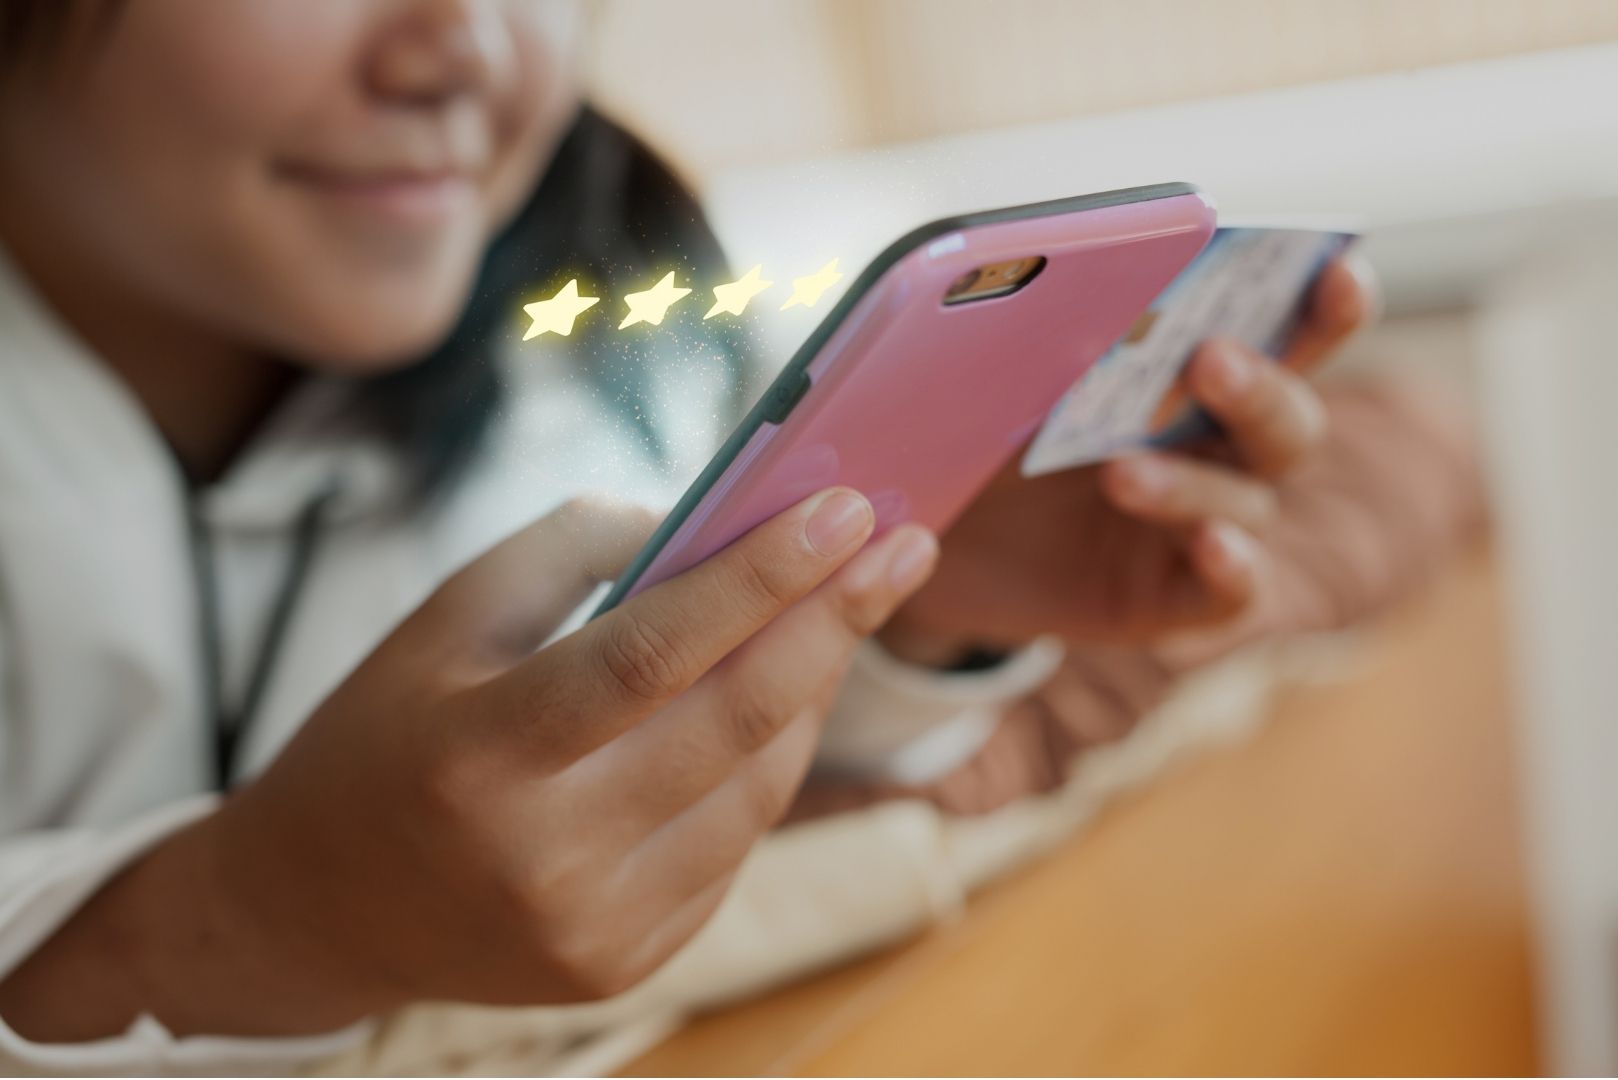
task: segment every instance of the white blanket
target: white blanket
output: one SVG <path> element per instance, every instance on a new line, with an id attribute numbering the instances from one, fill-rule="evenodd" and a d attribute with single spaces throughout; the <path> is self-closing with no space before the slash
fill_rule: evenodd
<path id="1" fill-rule="evenodd" d="M 1197 748 L 1242 739 L 1263 720 L 1273 689 L 1283 681 L 1307 680 L 1343 654 L 1337 641 L 1310 641 L 1249 651 L 1190 678 L 1124 741 L 1083 755 L 1063 789 L 977 818 L 949 818 L 922 801 L 898 801 L 779 830 L 755 850 L 714 920 L 664 968 L 632 991 L 601 1003 L 563 1008 L 500 1009 L 462 1006 L 417 1006 L 385 1020 L 367 1042 L 321 1064 L 312 1074 L 469 1075 L 598 1075 L 614 1071 L 666 1036 L 692 1014 L 752 995 L 921 932 L 934 923 L 960 916 L 968 893 L 1063 842 L 1113 795 L 1146 781 Z"/>

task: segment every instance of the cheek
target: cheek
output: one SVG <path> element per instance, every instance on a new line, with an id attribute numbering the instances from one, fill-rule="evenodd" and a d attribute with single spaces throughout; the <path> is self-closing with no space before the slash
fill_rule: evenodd
<path id="1" fill-rule="evenodd" d="M 523 0 L 514 0 L 505 10 L 506 31 L 513 46 L 510 74 L 501 86 L 494 104 L 500 155 L 489 180 L 490 229 L 498 229 L 532 191 L 579 106 L 577 59 L 583 27 L 582 6 L 567 2 L 538 4 Z"/>
<path id="2" fill-rule="evenodd" d="M 262 170 L 266 149 L 282 143 L 319 101 L 340 102 L 351 95 L 344 44 L 355 36 L 360 5 L 319 0 L 163 0 L 128 5 L 91 70 L 74 117 L 91 151 L 109 158 L 107 173 L 153 204 L 153 215 L 172 228 L 166 209 L 176 204 L 189 208 L 183 216 L 193 218 L 239 203 Z"/>
<path id="3" fill-rule="evenodd" d="M 257 142 L 280 137 L 320 102 L 350 97 L 354 53 L 373 17 L 374 0 L 273 0 L 163 0 L 130 5 L 101 68 L 132 92 L 140 82 L 201 134 L 234 142 Z"/>
<path id="4" fill-rule="evenodd" d="M 48 148 L 39 169 L 50 198 L 65 204 L 82 246 L 121 278 L 130 292 L 227 335 L 277 347 L 317 346 L 340 319 L 326 308 L 354 308 L 321 300 L 344 296 L 346 282 L 332 279 L 341 269 L 342 246 L 306 217 L 270 173 L 275 150 L 293 140 L 310 116 L 353 109 L 352 50 L 364 3 L 322 0 L 164 0 L 127 6 L 75 97 L 62 102 L 41 127 Z"/>

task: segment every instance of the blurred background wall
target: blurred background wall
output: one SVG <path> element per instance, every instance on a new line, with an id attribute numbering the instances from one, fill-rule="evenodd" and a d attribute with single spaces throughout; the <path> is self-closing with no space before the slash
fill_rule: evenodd
<path id="1" fill-rule="evenodd" d="M 744 0 L 597 0 L 587 54 L 591 92 L 609 108 L 649 133 L 699 178 L 720 170 L 940 135 L 1517 54 L 1618 38 L 1618 5 L 1608 0 L 1128 0 L 795 0 L 775 3 Z"/>

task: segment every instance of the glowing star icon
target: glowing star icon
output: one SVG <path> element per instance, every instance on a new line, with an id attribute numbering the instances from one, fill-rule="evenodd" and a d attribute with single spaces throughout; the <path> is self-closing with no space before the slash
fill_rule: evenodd
<path id="1" fill-rule="evenodd" d="M 809 307 L 814 306 L 824 292 L 844 276 L 837 270 L 838 259 L 834 258 L 811 275 L 793 279 L 793 292 L 779 310 L 785 310 L 799 304 Z"/>
<path id="2" fill-rule="evenodd" d="M 545 333 L 554 333 L 568 337 L 579 314 L 600 302 L 598 297 L 583 297 L 579 295 L 577 279 L 572 279 L 550 299 L 524 305 L 523 311 L 534 320 L 522 338 L 525 341 Z"/>
<path id="3" fill-rule="evenodd" d="M 706 319 L 722 313 L 740 316 L 753 297 L 773 286 L 774 282 L 761 279 L 761 265 L 755 265 L 739 280 L 713 288 L 715 303 L 702 318 Z"/>
<path id="4" fill-rule="evenodd" d="M 670 271 L 650 289 L 626 294 L 623 298 L 630 311 L 619 325 L 619 330 L 641 322 L 660 325 L 669 308 L 692 291 L 688 288 L 679 288 L 673 285 L 674 272 Z"/>

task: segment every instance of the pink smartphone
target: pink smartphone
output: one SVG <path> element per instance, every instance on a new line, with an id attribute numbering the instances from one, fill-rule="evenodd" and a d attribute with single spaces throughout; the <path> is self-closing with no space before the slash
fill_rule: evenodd
<path id="1" fill-rule="evenodd" d="M 596 614 L 704 560 L 756 525 L 822 488 L 843 484 L 865 493 L 875 508 L 878 532 L 912 520 L 942 531 L 1037 430 L 1056 401 L 1124 332 L 1211 238 L 1216 221 L 1212 204 L 1191 185 L 1167 183 L 947 218 L 921 227 L 892 244 L 861 274 L 725 443 L 605 598 Z"/>

